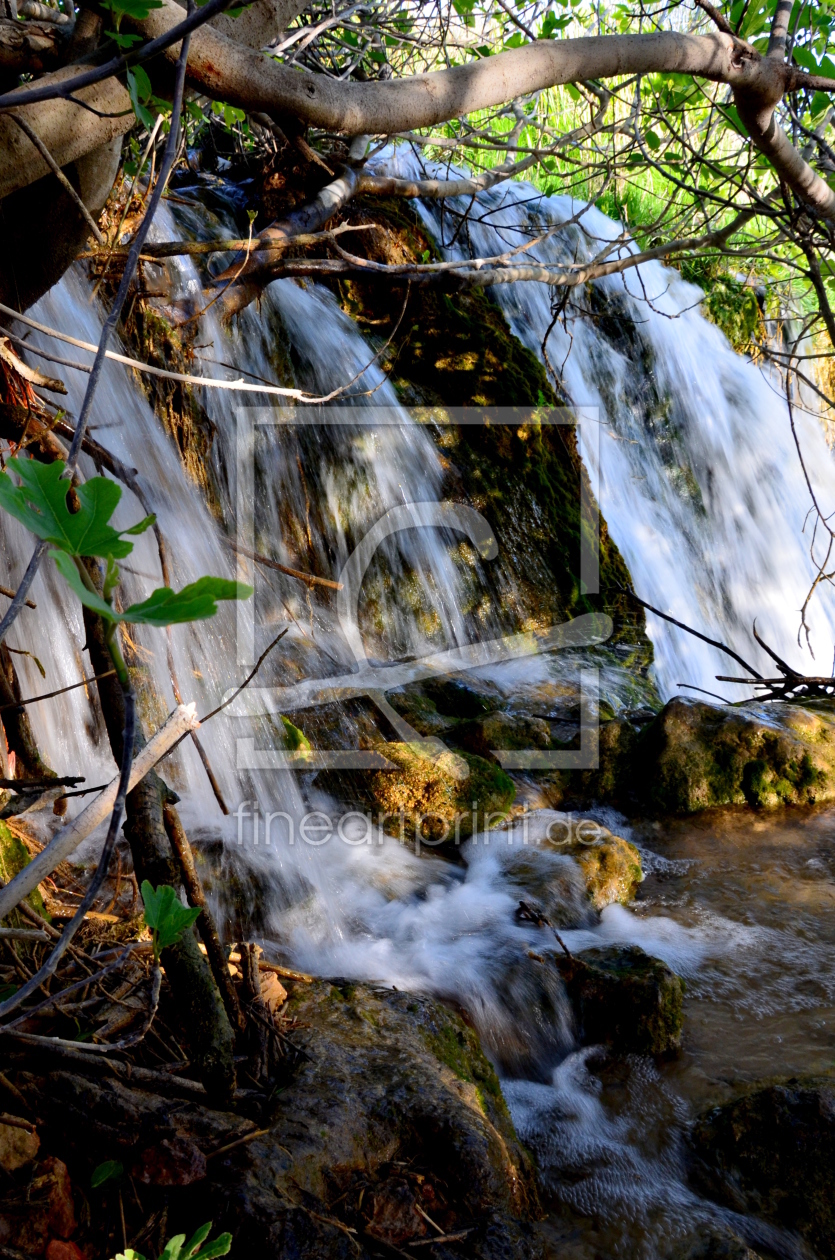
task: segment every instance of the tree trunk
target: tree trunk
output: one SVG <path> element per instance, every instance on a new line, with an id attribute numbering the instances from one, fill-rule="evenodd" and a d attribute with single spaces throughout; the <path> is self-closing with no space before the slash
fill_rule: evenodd
<path id="1" fill-rule="evenodd" d="M 212 1097 L 228 1100 L 235 1090 L 234 1035 L 219 992 L 193 931 L 187 930 L 176 944 L 163 951 L 162 961 L 181 1021 L 184 1035 L 199 1077 Z M 155 887 L 165 883 L 178 890 L 181 882 L 164 825 L 164 808 L 173 795 L 162 779 L 153 771 L 127 795 L 125 833 L 130 846 L 137 880 L 140 884 L 146 879 Z M 97 685 L 103 714 L 114 758 L 120 764 L 122 754 L 124 713 L 121 689 L 115 676 L 99 679 Z M 102 674 L 112 667 L 104 639 L 104 627 L 100 618 L 85 608 L 84 618 L 88 649 L 94 674 Z"/>

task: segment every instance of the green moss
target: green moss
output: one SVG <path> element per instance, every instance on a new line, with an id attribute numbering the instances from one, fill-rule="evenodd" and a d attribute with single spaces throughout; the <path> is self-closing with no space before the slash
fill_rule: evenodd
<path id="1" fill-rule="evenodd" d="M 13 833 L 6 822 L 0 820 L 0 876 L 5 884 L 9 882 L 31 861 L 29 853 L 19 837 Z M 44 918 L 49 919 L 41 894 L 36 887 L 25 900 Z"/>
<path id="2" fill-rule="evenodd" d="M 608 947 L 588 950 L 569 959 L 562 956 L 556 960 L 579 1020 L 586 1043 L 609 1043 L 620 1054 L 636 1053 L 666 1054 L 680 1045 L 683 1018 L 681 981 L 664 963 L 647 955 L 637 947 Z"/>
<path id="3" fill-rule="evenodd" d="M 763 318 L 754 287 L 738 279 L 728 271 L 725 263 L 718 259 L 698 256 L 684 261 L 681 266 L 681 273 L 685 279 L 699 286 L 704 292 L 702 307 L 704 314 L 721 329 L 736 351 L 742 352 L 749 348 L 754 335 L 762 330 Z"/>
<path id="4" fill-rule="evenodd" d="M 755 807 L 764 807 L 767 803 L 767 798 L 770 785 L 770 770 L 766 761 L 758 758 L 747 763 L 743 769 L 742 786 L 745 797 L 748 803 Z"/>
<path id="5" fill-rule="evenodd" d="M 285 747 L 291 751 L 310 751 L 312 746 L 310 741 L 300 729 L 296 726 L 284 715 L 280 715 L 280 719 L 284 729 L 284 737 Z"/>
<path id="6" fill-rule="evenodd" d="M 468 752 L 453 754 L 448 751 L 431 757 L 422 746 L 404 743 L 386 743 L 379 748 L 395 769 L 357 772 L 327 772 L 316 778 L 319 785 L 343 799 L 370 809 L 376 821 L 387 833 L 407 839 L 419 839 L 428 844 L 459 843 L 476 831 L 494 826 L 506 816 L 515 798 L 515 785 L 500 767 Z M 463 758 L 469 769 L 469 776 L 463 780 L 455 776 L 456 758 Z"/>
<path id="7" fill-rule="evenodd" d="M 485 1115 L 492 1118 L 497 1109 L 504 1118 L 509 1119 L 509 1114 L 497 1075 L 482 1049 L 475 1033 L 460 1020 L 450 1015 L 448 1023 L 435 1024 L 433 1029 L 421 1028 L 421 1034 L 430 1052 L 459 1078 L 474 1085 L 480 1108 Z"/>

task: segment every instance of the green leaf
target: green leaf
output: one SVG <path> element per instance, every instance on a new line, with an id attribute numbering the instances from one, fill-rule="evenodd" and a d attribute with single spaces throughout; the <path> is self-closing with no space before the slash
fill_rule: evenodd
<path id="1" fill-rule="evenodd" d="M 147 599 L 120 612 L 115 609 L 101 596 L 86 587 L 71 557 L 62 552 L 49 552 L 62 575 L 84 605 L 111 623 L 145 624 L 160 627 L 209 618 L 217 612 L 217 600 L 233 600 L 250 598 L 253 589 L 244 584 L 221 578 L 206 576 L 176 592 L 167 587 L 157 588 Z M 110 595 L 118 578 L 118 571 L 109 558 L 104 590 Z"/>
<path id="2" fill-rule="evenodd" d="M 160 1256 L 158 1260 L 180 1260 L 182 1244 L 185 1240 L 185 1234 L 181 1234 L 172 1238 L 167 1244 Z"/>
<path id="3" fill-rule="evenodd" d="M 150 95 L 150 90 L 144 98 L 142 94 L 145 84 L 137 81 L 137 75 L 141 68 L 136 66 L 135 70 L 129 68 L 126 72 L 127 85 L 134 112 L 138 120 L 150 129 L 154 124 L 154 116 L 144 102 Z M 142 71 L 145 81 L 148 76 Z M 150 89 L 150 83 L 148 80 L 148 88 Z"/>
<path id="4" fill-rule="evenodd" d="M 652 131 L 647 131 L 644 136 L 647 146 L 654 151 L 657 151 L 661 145 L 660 139 L 656 133 Z"/>
<path id="5" fill-rule="evenodd" d="M 117 623 L 120 619 L 120 615 L 102 597 L 88 589 L 83 582 L 72 558 L 64 552 L 51 551 L 50 554 L 62 575 L 77 595 L 83 604 L 111 623 Z"/>
<path id="6" fill-rule="evenodd" d="M 71 482 L 62 478 L 66 464 L 62 461 L 45 464 L 33 459 L 14 457 L 8 461 L 8 467 L 20 477 L 21 485 L 16 486 L 7 472 L 0 474 L 0 505 L 39 537 L 71 555 L 123 558 L 132 551 L 134 545 L 121 537 L 125 532 L 136 533 L 149 526 L 150 518 L 129 530 L 116 531 L 109 522 L 121 498 L 122 488 L 115 482 L 103 477 L 94 477 L 77 487 L 80 510 L 72 515 L 66 505 Z"/>
<path id="7" fill-rule="evenodd" d="M 141 42 L 142 38 L 139 34 L 131 33 L 121 33 L 112 31 L 105 32 L 106 37 L 114 41 L 120 49 L 128 49 Z"/>
<path id="8" fill-rule="evenodd" d="M 231 580 L 208 576 L 204 576 L 177 592 L 166 587 L 158 588 L 146 600 L 131 606 L 123 612 L 115 615 L 115 619 L 125 622 L 161 626 L 204 619 L 212 616 L 217 612 L 216 600 L 242 600 L 251 597 L 254 588 Z"/>
<path id="9" fill-rule="evenodd" d="M 211 1230 L 212 1222 L 210 1221 L 199 1228 L 188 1242 L 186 1243 L 182 1253 L 182 1260 L 191 1260 L 200 1247 L 205 1241 Z"/>
<path id="10" fill-rule="evenodd" d="M 123 1164 L 119 1161 L 109 1160 L 98 1165 L 93 1171 L 91 1175 L 91 1188 L 95 1189 L 109 1181 L 121 1178 L 124 1172 Z"/>
<path id="11" fill-rule="evenodd" d="M 141 893 L 145 909 L 145 922 L 154 935 L 155 955 L 176 942 L 184 930 L 191 926 L 200 915 L 200 909 L 184 907 L 173 888 L 167 885 L 162 885 L 155 890 L 147 879 L 142 885 Z"/>
<path id="12" fill-rule="evenodd" d="M 215 1257 L 225 1256 L 230 1252 L 232 1243 L 232 1234 L 226 1233 L 221 1235 L 213 1242 L 209 1244 L 197 1253 L 192 1260 L 214 1260 Z"/>
<path id="13" fill-rule="evenodd" d="M 147 19 L 153 9 L 163 8 L 163 0 L 108 0 L 107 6 L 116 16 L 126 16 L 138 21 L 143 21 Z"/>
<path id="14" fill-rule="evenodd" d="M 137 1252 L 132 1248 L 128 1248 L 124 1253 L 118 1253 L 114 1260 L 147 1260 L 144 1256 Z"/>

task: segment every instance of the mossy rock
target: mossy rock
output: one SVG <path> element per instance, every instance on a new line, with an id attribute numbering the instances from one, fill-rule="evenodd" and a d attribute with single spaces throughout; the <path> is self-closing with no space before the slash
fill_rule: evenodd
<path id="1" fill-rule="evenodd" d="M 678 1049 L 681 1042 L 683 986 L 681 979 L 661 961 L 651 957 L 637 946 L 590 949 L 571 957 L 557 955 L 557 964 L 564 980 L 586 1044 L 606 1044 L 619 1054 L 639 1053 L 661 1055 Z"/>
<path id="2" fill-rule="evenodd" d="M 422 1208 L 449 1233 L 468 1229 L 465 1254 L 483 1260 L 532 1257 L 531 1223 L 540 1214 L 532 1167 L 516 1136 L 498 1081 L 473 1032 L 460 1017 L 432 999 L 336 979 L 291 987 L 287 1015 L 298 1020 L 298 1039 L 308 1055 L 278 1098 L 270 1133 L 247 1144 L 215 1192 L 227 1202 L 214 1217 L 233 1231 L 240 1254 L 298 1256 L 308 1260 L 372 1256 L 397 1246 L 409 1252 L 409 1242 L 429 1238 L 432 1232 L 417 1209 Z"/>
<path id="3" fill-rule="evenodd" d="M 652 815 L 689 814 L 713 807 L 744 806 L 769 810 L 785 806 L 822 804 L 835 799 L 835 706 L 824 702 L 813 705 L 748 703 L 740 706 L 723 706 L 676 697 L 649 721 L 624 716 L 600 726 L 600 767 L 593 771 L 556 772 L 548 777 L 547 790 L 550 803 L 561 808 L 580 807 L 594 801 L 611 803 L 627 812 Z"/>
<path id="4" fill-rule="evenodd" d="M 474 720 L 462 723 L 455 728 L 450 738 L 455 745 L 488 760 L 496 760 L 494 752 L 504 750 L 547 749 L 551 747 L 550 727 L 544 719 L 532 716 L 512 714 L 504 712 L 494 712 Z"/>
<path id="5" fill-rule="evenodd" d="M 0 820 L 0 878 L 4 883 L 8 883 L 32 860 L 29 853 L 19 836 L 14 833 L 5 821 Z M 26 901 L 44 918 L 49 918 L 40 891 L 36 888 L 27 896 Z"/>
<path id="6" fill-rule="evenodd" d="M 689 813 L 714 806 L 747 805 L 766 810 L 788 805 L 824 803 L 835 798 L 835 712 L 791 705 L 724 707 L 676 698 L 669 702 L 645 732 L 636 748 L 635 766 L 645 783 L 644 798 L 653 809 L 673 813 Z"/>
<path id="7" fill-rule="evenodd" d="M 558 838 L 546 839 L 519 847 L 509 846 L 499 854 L 504 880 L 519 892 L 520 898 L 543 914 L 554 928 L 577 928 L 594 924 L 597 917 L 595 913 L 614 903 L 627 904 L 632 900 L 643 876 L 639 851 L 632 844 L 617 836 L 609 834 L 600 835 L 597 824 L 587 823 L 598 834 L 592 839 L 560 843 Z M 576 838 L 576 827 L 571 830 Z"/>
<path id="8" fill-rule="evenodd" d="M 347 773 L 327 773 L 317 777 L 317 784 L 341 797 L 370 811 L 373 820 L 389 834 L 435 846 L 459 844 L 473 833 L 495 825 L 507 816 L 515 797 L 515 785 L 498 766 L 470 753 L 454 754 L 439 744 L 434 751 L 418 744 L 384 743 L 377 748 L 396 768 Z M 459 777 L 462 761 L 470 773 L 466 777 Z"/>
<path id="9" fill-rule="evenodd" d="M 611 904 L 627 904 L 632 901 L 643 876 L 640 853 L 635 846 L 621 837 L 612 834 L 590 841 L 576 841 L 560 850 L 575 860 L 580 867 L 588 896 L 593 908 L 599 911 Z"/>
<path id="10" fill-rule="evenodd" d="M 753 1212 L 783 1227 L 800 1233 L 815 1249 L 822 1260 L 835 1258 L 835 1076 L 785 1080 L 767 1085 L 705 1113 L 695 1126 L 691 1140 L 698 1160 L 697 1175 L 711 1194 L 737 1212 Z"/>

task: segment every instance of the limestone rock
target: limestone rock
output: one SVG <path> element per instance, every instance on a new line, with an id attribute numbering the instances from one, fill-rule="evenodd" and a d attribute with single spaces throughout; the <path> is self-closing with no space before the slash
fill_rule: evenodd
<path id="1" fill-rule="evenodd" d="M 683 983 L 661 960 L 650 957 L 637 947 L 614 946 L 587 950 L 573 957 L 557 956 L 557 963 L 576 1013 L 585 1044 L 607 1043 L 619 1054 L 638 1053 L 660 1055 L 678 1049 L 681 1040 Z"/>
<path id="2" fill-rule="evenodd" d="M 514 800 L 515 790 L 510 778 L 498 767 L 470 753 L 454 754 L 450 751 L 428 752 L 425 746 L 403 743 L 385 743 L 379 749 L 397 769 L 323 774 L 317 778 L 317 784 L 369 811 L 375 823 L 379 822 L 387 833 L 433 845 L 460 843 L 476 830 L 495 825 L 506 816 Z M 467 778 L 459 775 L 462 758 L 469 772 Z"/>
<path id="3" fill-rule="evenodd" d="M 600 731 L 600 764 L 597 770 L 552 772 L 544 783 L 551 804 L 560 808 L 581 806 L 590 801 L 612 802 L 620 808 L 649 815 L 686 814 L 717 806 L 750 806 L 766 810 L 786 805 L 820 804 L 835 799 L 835 706 L 747 703 L 740 708 L 675 697 L 650 722 L 633 715 L 602 724 Z"/>
<path id="4" fill-rule="evenodd" d="M 532 716 L 512 714 L 504 712 L 494 712 L 475 720 L 464 723 L 455 728 L 453 737 L 455 745 L 486 759 L 493 759 L 493 750 L 548 749 L 551 745 L 550 727 L 544 719 Z"/>
<path id="5" fill-rule="evenodd" d="M 691 1139 L 699 1161 L 699 1175 L 711 1193 L 736 1211 L 751 1211 L 806 1237 L 823 1260 L 835 1258 L 835 1077 L 792 1079 L 768 1085 L 707 1112 L 696 1125 Z"/>
<path id="6" fill-rule="evenodd" d="M 795 705 L 747 705 L 743 708 L 722 707 L 697 701 L 676 699 L 668 703 L 643 735 L 636 756 L 636 770 L 646 783 L 645 799 L 651 807 L 673 813 L 688 813 L 714 806 L 747 804 L 761 808 L 774 808 L 781 805 L 822 803 L 835 797 L 835 713 Z"/>
<path id="7" fill-rule="evenodd" d="M 5 1172 L 10 1173 L 32 1161 L 37 1155 L 40 1144 L 40 1139 L 35 1131 L 4 1124 L 0 1124 L 0 1166 Z"/>
<path id="8" fill-rule="evenodd" d="M 593 838 L 586 840 L 572 839 L 562 843 L 558 839 L 529 843 L 521 848 L 509 848 L 500 855 L 505 881 L 519 890 L 521 899 L 541 912 L 554 928 L 573 928 L 590 925 L 596 920 L 589 910 L 599 911 L 612 903 L 628 904 L 633 898 L 642 878 L 641 857 L 635 846 L 622 838 L 608 833 L 602 834 L 592 823 Z"/>
<path id="9" fill-rule="evenodd" d="M 626 905 L 632 900 L 643 877 L 640 854 L 635 846 L 621 837 L 611 834 L 588 841 L 575 841 L 561 850 L 575 860 L 580 867 L 589 899 L 596 910 L 601 910 L 611 904 L 617 903 Z"/>

